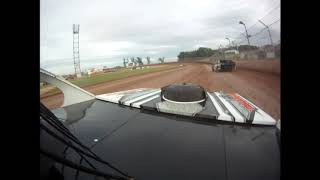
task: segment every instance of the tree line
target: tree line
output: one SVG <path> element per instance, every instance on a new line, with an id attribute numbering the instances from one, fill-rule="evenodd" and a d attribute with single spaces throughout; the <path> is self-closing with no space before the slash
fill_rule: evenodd
<path id="1" fill-rule="evenodd" d="M 218 52 L 218 50 L 214 50 L 210 48 L 202 47 L 201 47 L 196 50 L 192 51 L 180 52 L 178 56 L 179 60 L 180 59 L 195 57 L 209 57 L 213 55 Z"/>
<path id="2" fill-rule="evenodd" d="M 186 58 L 206 57 L 209 57 L 216 54 L 221 53 L 221 51 L 231 50 L 232 49 L 236 49 L 240 52 L 244 51 L 255 50 L 259 49 L 259 47 L 258 46 L 248 45 L 241 45 L 237 47 L 233 46 L 226 48 L 217 49 L 213 49 L 205 47 L 199 47 L 197 50 L 180 52 L 177 57 L 178 57 L 179 60 L 183 60 Z"/>
<path id="3" fill-rule="evenodd" d="M 126 67 L 127 67 L 128 63 L 132 62 L 130 63 L 132 63 L 134 67 L 139 66 L 145 65 L 144 64 L 141 57 L 129 57 L 131 58 L 126 57 L 128 58 L 123 58 L 123 66 Z M 164 63 L 164 59 L 166 58 L 163 57 L 159 57 L 158 60 L 160 63 Z M 150 58 L 148 55 L 145 59 L 147 60 L 147 64 L 149 65 L 151 63 Z"/>

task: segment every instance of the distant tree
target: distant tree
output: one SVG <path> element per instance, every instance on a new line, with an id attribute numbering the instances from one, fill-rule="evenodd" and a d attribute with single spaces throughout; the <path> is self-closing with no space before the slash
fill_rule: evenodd
<path id="1" fill-rule="evenodd" d="M 179 61 L 184 60 L 185 58 L 202 57 L 209 57 L 217 53 L 218 53 L 219 50 L 214 50 L 210 48 L 202 47 L 198 48 L 197 50 L 184 52 L 180 52 L 178 56 Z"/>
<path id="2" fill-rule="evenodd" d="M 125 68 L 126 68 L 128 61 L 129 63 L 128 58 L 123 58 L 123 64 Z"/>
<path id="3" fill-rule="evenodd" d="M 158 60 L 160 63 L 164 63 L 164 57 L 160 58 L 162 57 L 159 57 Z"/>
<path id="4" fill-rule="evenodd" d="M 140 65 L 138 66 L 142 66 L 143 65 L 142 58 L 140 57 L 135 58 L 137 59 L 136 62 Z"/>
<path id="5" fill-rule="evenodd" d="M 135 67 L 137 63 L 137 62 L 134 57 L 131 57 L 130 59 L 131 61 L 134 65 Z"/>
<path id="6" fill-rule="evenodd" d="M 185 57 L 185 52 L 180 52 L 178 56 L 177 56 L 179 60 L 183 60 Z"/>
<path id="7" fill-rule="evenodd" d="M 147 61 L 148 66 L 150 63 L 150 57 L 148 57 L 150 56 L 146 57 Z"/>

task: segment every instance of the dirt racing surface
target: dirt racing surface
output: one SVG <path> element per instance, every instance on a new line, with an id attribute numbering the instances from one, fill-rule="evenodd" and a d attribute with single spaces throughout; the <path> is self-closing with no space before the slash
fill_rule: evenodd
<path id="1" fill-rule="evenodd" d="M 280 119 L 280 75 L 272 73 L 254 71 L 246 69 L 237 68 L 237 70 L 233 72 L 212 72 L 210 64 L 189 63 L 185 63 L 184 66 L 174 69 L 142 75 L 130 77 L 127 78 L 99 84 L 83 88 L 86 90 L 96 95 L 101 94 L 139 88 L 160 88 L 167 85 L 175 83 L 183 83 L 183 82 L 199 84 L 210 92 L 215 91 L 223 91 L 227 93 L 231 93 L 235 92 L 246 98 L 265 111 L 276 119 Z M 61 106 L 63 102 L 63 94 L 60 94 L 40 99 L 45 105 L 51 109 L 53 109 Z"/>

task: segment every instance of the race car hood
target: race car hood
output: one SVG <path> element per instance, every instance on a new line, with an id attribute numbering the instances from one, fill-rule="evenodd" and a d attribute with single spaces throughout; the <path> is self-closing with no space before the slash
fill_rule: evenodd
<path id="1" fill-rule="evenodd" d="M 88 146 L 103 159 L 115 165 L 137 179 L 242 179 L 280 179 L 280 152 L 277 140 L 275 126 L 265 126 L 231 122 L 195 117 L 175 115 L 139 109 L 95 99 L 53 110 L 56 116 L 62 119 L 76 137 L 82 142 Z M 65 167 L 64 173 L 65 179 L 74 179 L 75 170 Z M 79 157 L 74 153 L 68 152 L 67 158 L 79 162 Z M 94 165 L 105 172 L 115 173 L 112 170 L 98 164 Z M 84 173 L 80 173 L 79 179 L 86 179 L 92 177 Z"/>

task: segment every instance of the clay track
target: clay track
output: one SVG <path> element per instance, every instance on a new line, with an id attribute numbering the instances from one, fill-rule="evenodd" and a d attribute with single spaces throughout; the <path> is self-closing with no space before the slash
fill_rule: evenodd
<path id="1" fill-rule="evenodd" d="M 106 93 L 138 88 L 159 88 L 174 83 L 179 83 L 186 82 L 198 84 L 210 91 L 223 91 L 229 93 L 236 92 L 249 100 L 268 113 L 274 118 L 279 119 L 280 117 L 280 76 L 275 74 L 263 72 L 252 71 L 239 68 L 234 72 L 224 72 L 216 73 L 211 71 L 211 67 L 209 64 L 187 63 L 183 66 L 176 69 L 136 76 L 96 85 L 84 88 L 88 91 L 96 95 Z M 54 96 L 46 97 L 41 100 L 46 106 L 52 109 L 62 106 L 63 98 L 62 94 L 54 95 Z"/>

